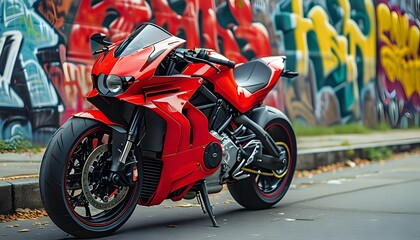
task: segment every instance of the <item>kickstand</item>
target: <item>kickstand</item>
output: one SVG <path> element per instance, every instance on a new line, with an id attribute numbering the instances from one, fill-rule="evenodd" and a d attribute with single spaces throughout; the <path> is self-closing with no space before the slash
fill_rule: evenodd
<path id="1" fill-rule="evenodd" d="M 197 186 L 200 194 L 200 195 L 196 196 L 198 197 L 198 200 L 202 207 L 204 213 L 206 213 L 207 212 L 213 224 L 213 227 L 219 227 L 219 226 L 216 221 L 213 211 L 213 209 L 210 203 L 210 201 L 208 195 L 207 186 L 205 181 L 203 181 Z"/>

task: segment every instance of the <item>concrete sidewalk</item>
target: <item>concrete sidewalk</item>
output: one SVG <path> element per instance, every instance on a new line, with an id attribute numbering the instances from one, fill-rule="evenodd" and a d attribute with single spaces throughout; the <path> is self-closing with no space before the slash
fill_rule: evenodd
<path id="1" fill-rule="evenodd" d="M 350 149 L 355 154 L 351 157 L 365 157 L 366 151 L 363 149 L 379 147 L 392 147 L 394 151 L 407 151 L 413 148 L 420 147 L 420 129 L 415 129 L 411 130 L 392 130 L 380 133 L 364 134 L 351 134 L 305 137 L 298 137 L 298 153 L 297 170 L 308 170 L 333 163 L 349 159 L 348 153 Z M 11 213 L 18 208 L 43 208 L 39 196 L 38 180 L 35 175 L 38 175 L 43 153 L 31 154 L 33 153 L 24 153 L 16 154 L 10 153 L 0 154 L 0 178 L 19 176 L 25 176 L 30 178 L 23 178 L 15 180 L 0 180 L 0 214 L 6 214 Z"/>

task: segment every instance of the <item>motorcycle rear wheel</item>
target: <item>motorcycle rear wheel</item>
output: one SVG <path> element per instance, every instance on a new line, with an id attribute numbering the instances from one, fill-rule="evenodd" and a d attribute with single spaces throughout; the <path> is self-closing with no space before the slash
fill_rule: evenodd
<path id="1" fill-rule="evenodd" d="M 42 161 L 39 180 L 41 197 L 44 207 L 52 221 L 64 231 L 78 238 L 95 238 L 109 235 L 118 229 L 128 220 L 135 208 L 140 194 L 139 183 L 131 187 L 118 187 L 104 180 L 103 176 L 108 175 L 111 164 L 111 145 L 112 141 L 111 130 L 108 126 L 94 120 L 78 118 L 71 118 L 55 133 L 48 145 Z M 135 156 L 131 156 L 131 160 L 135 160 Z"/>
<path id="2" fill-rule="evenodd" d="M 261 174 L 255 174 L 259 171 L 269 173 L 269 171 L 262 169 L 253 169 L 250 177 L 228 184 L 228 189 L 235 201 L 246 209 L 256 210 L 267 209 L 278 203 L 284 196 L 288 190 L 294 174 L 297 156 L 296 139 L 293 129 L 289 122 L 281 118 L 276 118 L 269 122 L 264 126 L 262 126 L 269 134 L 281 149 L 285 151 L 288 157 L 287 173 L 286 171 L 283 177 L 275 176 L 265 176 Z"/>

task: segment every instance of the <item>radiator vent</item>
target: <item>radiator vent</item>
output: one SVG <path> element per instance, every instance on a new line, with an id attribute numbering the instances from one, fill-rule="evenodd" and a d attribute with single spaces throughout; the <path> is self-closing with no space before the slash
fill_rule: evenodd
<path id="1" fill-rule="evenodd" d="M 161 160 L 157 159 L 143 159 L 143 175 L 142 190 L 140 196 L 142 200 L 142 201 L 147 202 L 152 196 L 155 192 L 158 186 L 160 180 L 163 163 Z"/>

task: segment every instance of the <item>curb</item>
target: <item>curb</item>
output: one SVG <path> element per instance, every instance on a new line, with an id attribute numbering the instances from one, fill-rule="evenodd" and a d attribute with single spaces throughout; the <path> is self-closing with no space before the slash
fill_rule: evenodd
<path id="1" fill-rule="evenodd" d="M 16 209 L 20 208 L 25 209 L 25 208 L 34 209 L 44 208 L 41 201 L 39 186 L 39 182 L 38 178 L 29 178 L 27 179 L 22 179 L 6 181 L 0 181 L 0 196 L 2 196 L 0 199 L 0 214 L 10 214 L 14 213 Z"/>
<path id="2" fill-rule="evenodd" d="M 12 189 L 12 185 L 8 182 L 4 181 L 0 181 L 0 195 L 2 196 L 0 199 L 0 214 L 9 214 L 13 212 L 14 210 L 13 204 Z"/>
<path id="3" fill-rule="evenodd" d="M 367 155 L 367 149 L 381 147 L 391 147 L 394 153 L 405 151 L 420 147 L 420 139 L 416 139 L 412 140 L 394 142 L 363 144 L 359 145 L 343 146 L 339 146 L 327 148 L 312 149 L 302 150 L 298 151 L 298 156 L 296 170 L 309 170 L 316 169 L 319 167 L 348 160 L 350 157 L 348 153 L 349 151 L 353 152 L 352 158 L 358 157 L 364 159 Z M 38 178 L 30 178 L 26 179 L 22 179 L 6 181 L 0 181 L 0 214 L 12 214 L 19 208 L 39 209 L 43 207 L 40 195 L 39 184 Z"/>
<path id="4" fill-rule="evenodd" d="M 326 148 L 310 149 L 298 151 L 298 154 L 296 170 L 312 170 L 324 166 L 339 162 L 345 161 L 351 158 L 367 158 L 368 154 L 368 149 L 373 148 L 388 147 L 392 148 L 393 153 L 396 153 L 405 151 L 409 151 L 416 148 L 420 148 L 420 139 L 409 139 L 407 140 L 400 140 L 397 142 L 386 142 L 363 144 L 357 145 L 341 146 L 337 146 Z M 350 151 L 353 154 L 349 154 Z"/>

